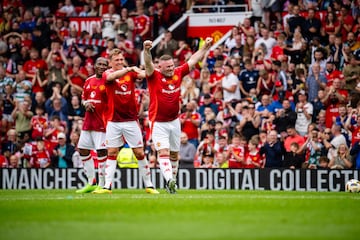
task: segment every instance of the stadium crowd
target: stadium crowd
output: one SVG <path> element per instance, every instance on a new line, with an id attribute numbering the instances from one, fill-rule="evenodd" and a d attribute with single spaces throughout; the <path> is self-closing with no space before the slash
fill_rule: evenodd
<path id="1" fill-rule="evenodd" d="M 230 37 L 223 43 L 207 53 L 203 60 L 182 80 L 180 121 L 182 130 L 179 159 L 180 167 L 217 168 L 258 168 L 271 167 L 325 169 L 360 169 L 360 0 L 330 0 L 234 1 L 130 0 L 126 1 L 64 0 L 52 6 L 31 4 L 26 1 L 4 0 L 1 6 L 0 35 L 0 92 L 1 132 L 0 167 L 8 168 L 83 167 L 77 147 L 85 111 L 81 98 L 85 80 L 94 73 L 94 63 L 98 57 L 108 57 L 111 50 L 118 47 L 122 51 L 128 65 L 143 68 L 140 58 L 143 40 L 154 39 L 164 32 L 164 38 L 152 50 L 155 67 L 159 57 L 165 54 L 172 55 L 177 66 L 185 63 L 201 44 L 202 40 L 174 39 L 168 27 L 193 5 L 219 5 L 248 4 L 253 16 L 239 23 L 234 23 Z M 145 151 L 152 166 L 156 168 L 157 158 L 150 134 L 150 126 L 148 116 L 149 96 L 146 79 L 136 79 L 136 97 L 138 105 L 139 119 L 146 145 Z M 101 17 L 101 27 L 94 26 L 91 34 L 69 25 L 69 16 Z M 130 151 L 120 151 L 118 159 L 134 159 Z"/>

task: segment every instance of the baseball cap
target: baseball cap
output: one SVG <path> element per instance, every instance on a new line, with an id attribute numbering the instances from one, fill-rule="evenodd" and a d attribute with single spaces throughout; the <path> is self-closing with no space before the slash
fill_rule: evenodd
<path id="1" fill-rule="evenodd" d="M 57 138 L 60 139 L 65 139 L 66 137 L 64 133 L 63 132 L 59 132 L 61 133 L 58 133 Z"/>

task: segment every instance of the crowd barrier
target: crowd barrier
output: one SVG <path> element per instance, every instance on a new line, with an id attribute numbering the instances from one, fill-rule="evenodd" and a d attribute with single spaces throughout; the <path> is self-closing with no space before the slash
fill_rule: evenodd
<path id="1" fill-rule="evenodd" d="M 288 169 L 179 169 L 178 178 L 178 185 L 179 189 L 220 190 L 273 190 L 296 191 L 344 191 L 345 183 L 350 179 L 359 179 L 360 170 L 312 170 L 298 169 L 294 170 Z M 1 189 L 77 189 L 83 187 L 87 180 L 83 169 L 59 169 L 50 168 L 46 169 L 1 169 L 0 174 L 0 183 Z M 138 169 L 117 169 L 113 183 L 113 189 L 137 189 L 144 188 Z M 165 182 L 162 177 L 159 169 L 152 169 L 152 180 L 156 188 L 164 188 Z"/>

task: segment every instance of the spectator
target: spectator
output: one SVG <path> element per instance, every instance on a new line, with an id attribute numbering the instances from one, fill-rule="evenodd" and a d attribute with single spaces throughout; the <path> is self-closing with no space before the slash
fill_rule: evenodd
<path id="1" fill-rule="evenodd" d="M 44 137 L 44 133 L 48 126 L 48 122 L 46 116 L 44 115 L 45 111 L 45 109 L 41 106 L 37 105 L 35 108 L 35 115 L 31 118 L 32 136 L 31 134 L 32 139 L 35 139 L 41 137 L 41 138 Z"/>
<path id="2" fill-rule="evenodd" d="M 4 96 L 2 97 L 0 97 L 0 102 L 2 99 L 2 105 L 0 105 L 2 109 L 1 113 L 2 113 L 1 127 L 1 131 L 2 133 L 6 133 L 7 130 L 10 129 L 14 122 L 14 119 L 13 119 L 11 114 L 13 111 L 15 107 L 16 102 L 14 100 L 13 94 L 13 90 L 12 86 L 8 84 L 4 86 L 5 90 Z"/>
<path id="3" fill-rule="evenodd" d="M 73 167 L 72 157 L 75 152 L 75 148 L 70 143 L 66 143 L 66 136 L 63 132 L 59 132 L 57 136 L 58 144 L 53 150 L 52 165 L 59 168 L 69 168 Z"/>
<path id="4" fill-rule="evenodd" d="M 71 0 L 65 0 L 64 3 L 64 5 L 57 11 L 67 17 L 73 17 L 77 15 L 77 13 L 76 13 L 74 5 L 73 5 Z"/>
<path id="5" fill-rule="evenodd" d="M 69 124 L 70 122 L 69 128 L 71 128 L 73 120 L 74 121 L 76 121 L 83 118 L 85 115 L 85 110 L 80 101 L 81 101 L 79 96 L 78 95 L 74 95 L 72 96 L 71 97 L 71 103 L 69 107 L 68 116 Z"/>
<path id="6" fill-rule="evenodd" d="M 228 150 L 226 154 L 226 158 L 228 159 L 229 168 L 244 168 L 245 166 L 245 148 L 247 143 L 245 138 L 240 135 L 236 134 L 232 136 L 231 144 L 228 146 Z"/>
<path id="7" fill-rule="evenodd" d="M 265 168 L 282 167 L 283 161 L 283 156 L 285 151 L 284 148 L 283 143 L 278 140 L 278 134 L 276 130 L 271 130 L 268 135 L 266 143 L 260 149 L 260 154 L 265 154 L 265 165 L 264 163 Z"/>
<path id="8" fill-rule="evenodd" d="M 44 60 L 39 58 L 39 50 L 32 48 L 30 51 L 30 60 L 26 61 L 24 64 L 23 69 L 26 73 L 25 77 L 28 81 L 28 79 L 33 79 L 35 75 L 36 77 L 36 72 L 40 70 L 40 69 L 45 73 L 47 72 L 48 68 L 47 64 Z M 34 93 L 39 92 L 43 92 L 45 91 L 44 86 L 40 86 L 39 81 L 35 81 L 35 85 L 32 86 L 32 92 Z M 40 75 L 40 77 L 43 77 L 42 80 L 46 78 L 46 74 L 45 77 Z"/>
<path id="9" fill-rule="evenodd" d="M 55 59 L 54 65 L 50 67 L 49 72 L 48 79 L 43 78 L 45 77 L 43 73 L 37 73 L 33 81 L 33 84 L 36 80 L 40 86 L 44 86 L 46 82 L 48 87 L 48 89 L 46 90 L 52 89 L 53 86 L 58 83 L 63 87 L 64 87 L 67 80 L 66 71 L 62 60 L 60 56 L 57 56 Z"/>
<path id="10" fill-rule="evenodd" d="M 25 72 L 22 70 L 20 70 L 18 74 L 16 76 L 14 85 L 15 94 L 14 92 L 15 101 L 22 102 L 24 101 L 25 97 L 29 97 L 31 95 L 32 91 L 32 86 L 31 81 L 28 80 L 27 81 Z"/>
<path id="11" fill-rule="evenodd" d="M 284 158 L 283 167 L 285 168 L 296 169 L 301 168 L 302 164 L 304 161 L 303 155 L 301 154 L 299 154 L 299 144 L 296 142 L 292 142 L 290 145 L 290 151 L 285 153 Z"/>
<path id="12" fill-rule="evenodd" d="M 181 88 L 181 96 L 183 103 L 184 104 L 185 104 L 193 100 L 197 101 L 199 97 L 200 93 L 200 90 L 196 86 L 195 80 L 189 75 L 187 75 L 183 78 Z"/>
<path id="13" fill-rule="evenodd" d="M 212 165 L 214 160 L 215 148 L 215 139 L 213 131 L 207 131 L 204 138 L 203 139 L 197 148 L 196 155 L 198 156 L 198 160 L 203 167 L 208 167 Z"/>
<path id="14" fill-rule="evenodd" d="M 342 133 L 341 132 L 341 126 L 336 125 L 334 124 L 331 128 L 331 133 L 333 137 L 329 143 L 328 139 L 323 140 L 324 146 L 328 149 L 328 153 L 327 155 L 328 159 L 332 159 L 332 158 L 337 156 L 337 150 L 340 145 L 343 144 L 347 145 L 347 143 L 346 139 Z"/>
<path id="15" fill-rule="evenodd" d="M 294 126 L 292 125 L 288 125 L 286 129 L 287 136 L 285 137 L 284 144 L 285 151 L 288 153 L 292 151 L 291 148 L 291 144 L 295 142 L 296 143 L 298 144 L 298 149 L 303 146 L 305 142 L 305 138 L 297 133 L 297 132 Z"/>
<path id="16" fill-rule="evenodd" d="M 38 168 L 46 168 L 50 166 L 51 164 L 51 160 L 50 155 L 47 149 L 46 150 L 46 146 L 42 137 L 38 137 L 37 139 L 36 137 L 36 151 L 34 151 L 32 155 L 29 163 L 29 167 Z"/>
<path id="17" fill-rule="evenodd" d="M 12 117 L 15 121 L 15 128 L 20 140 L 21 141 L 25 142 L 31 138 L 31 119 L 33 115 L 33 114 L 30 109 L 31 104 L 27 101 L 22 101 L 24 102 L 16 102 L 15 108 L 14 109 L 12 113 Z"/>
<path id="18" fill-rule="evenodd" d="M 137 1 L 136 4 L 137 4 L 136 9 L 136 15 L 133 19 L 134 22 L 133 39 L 135 47 L 137 50 L 138 54 L 141 52 L 139 52 L 142 48 L 142 41 L 143 41 L 148 38 L 151 38 L 151 22 L 150 17 L 145 14 L 145 9 L 144 5 L 141 1 Z M 174 44 L 174 49 L 176 49 L 178 44 Z M 172 50 L 170 56 L 172 56 L 173 51 Z"/>
<path id="19" fill-rule="evenodd" d="M 48 119 L 51 119 L 53 115 L 54 116 L 59 116 L 60 120 L 64 122 L 65 122 L 67 127 L 69 126 L 68 121 L 68 105 L 66 100 L 60 93 L 61 86 L 57 85 L 52 88 L 53 92 L 52 96 L 47 100 L 45 104 L 46 112 L 48 115 Z"/>
<path id="20" fill-rule="evenodd" d="M 205 94 L 203 99 L 204 101 L 204 102 L 199 108 L 198 113 L 201 115 L 202 119 L 205 119 L 205 108 L 211 108 L 212 111 L 216 116 L 218 112 L 218 107 L 214 102 L 213 104 L 213 99 L 211 95 L 209 94 Z"/>
<path id="21" fill-rule="evenodd" d="M 346 144 L 340 144 L 338 148 L 337 149 L 337 154 L 336 156 L 332 156 L 328 165 L 330 168 L 331 169 L 350 169 L 352 166 L 352 161 L 349 150 Z"/>
<path id="22" fill-rule="evenodd" d="M 313 8 L 309 8 L 308 10 L 308 14 L 307 18 L 304 23 L 304 27 L 305 33 L 304 31 L 305 38 L 309 41 L 313 39 L 313 37 L 318 36 L 316 37 L 320 36 L 320 32 L 321 28 L 322 25 L 320 20 L 315 16 L 315 9 Z"/>
<path id="23" fill-rule="evenodd" d="M 116 8 L 114 4 L 112 3 L 110 3 L 108 7 L 108 12 L 102 15 L 102 21 L 101 19 L 102 25 L 102 37 L 105 39 L 112 38 L 113 40 L 116 36 L 116 31 L 115 29 L 116 23 L 120 21 L 120 15 L 116 13 Z"/>
<path id="24" fill-rule="evenodd" d="M 195 150 L 198 146 L 199 142 L 199 131 L 198 131 L 201 121 L 201 115 L 197 112 L 196 111 L 196 102 L 192 101 L 186 104 L 185 112 L 181 114 L 180 113 L 179 119 L 180 117 L 181 128 L 183 133 L 186 134 L 187 142 L 191 143 L 195 146 Z"/>
<path id="25" fill-rule="evenodd" d="M 275 116 L 274 123 L 276 127 L 276 129 L 281 135 L 285 132 L 287 132 L 287 128 L 288 126 L 292 126 L 294 127 L 296 122 L 297 114 L 292 108 L 290 101 L 288 99 L 284 99 L 282 102 L 282 106 L 283 108 L 276 111 Z"/>
<path id="26" fill-rule="evenodd" d="M 222 88 L 224 101 L 227 102 L 237 101 L 241 99 L 239 86 L 239 82 L 237 77 L 233 72 L 233 68 L 230 64 L 226 64 L 224 67 L 224 76 L 219 87 Z"/>
<path id="27" fill-rule="evenodd" d="M 360 65 L 358 64 L 356 59 L 354 55 L 350 55 L 349 58 L 349 64 L 345 66 L 344 70 L 343 70 L 345 81 L 345 89 L 348 91 L 354 90 L 356 85 L 356 80 L 360 74 Z"/>
<path id="28" fill-rule="evenodd" d="M 228 54 L 232 48 L 236 46 L 235 35 L 236 37 L 239 33 L 239 30 L 237 26 L 233 26 L 231 32 L 230 36 L 227 38 L 226 39 L 224 43 L 224 52 Z"/>
<path id="29" fill-rule="evenodd" d="M 242 134 L 248 142 L 254 135 L 259 135 L 259 127 L 261 123 L 261 119 L 259 113 L 255 111 L 255 106 L 253 103 L 249 103 L 248 106 L 244 106 L 243 109 L 242 113 L 243 117 L 240 122 L 239 126 L 241 130 L 240 130 Z"/>
<path id="30" fill-rule="evenodd" d="M 194 168 L 194 161 L 196 153 L 196 147 L 188 141 L 187 133 L 183 132 L 181 134 L 181 142 L 179 154 L 179 158 L 180 168 Z"/>
<path id="31" fill-rule="evenodd" d="M 263 28 L 259 31 L 261 32 L 261 37 L 256 40 L 255 43 L 255 49 L 259 48 L 262 43 L 265 47 L 265 54 L 265 58 L 270 58 L 272 52 L 272 48 L 277 44 L 276 40 L 272 37 L 270 36 L 269 31 L 267 28 Z"/>
<path id="32" fill-rule="evenodd" d="M 253 137 L 249 140 L 248 147 L 248 148 L 246 152 L 245 161 L 245 167 L 248 168 L 263 168 L 263 160 L 260 155 L 258 147 L 259 141 L 257 137 Z"/>
<path id="33" fill-rule="evenodd" d="M 296 121 L 296 129 L 299 134 L 303 136 L 305 136 L 307 132 L 307 129 L 310 123 L 312 122 L 313 106 L 310 102 L 307 101 L 308 94 L 303 90 L 300 90 L 302 91 L 299 91 L 298 99 L 299 101 L 296 105 L 297 118 Z"/>
<path id="34" fill-rule="evenodd" d="M 241 95 L 248 98 L 250 90 L 254 88 L 255 89 L 257 88 L 259 77 L 259 71 L 255 69 L 254 68 L 253 63 L 252 65 L 251 60 L 247 60 L 243 63 L 245 64 L 245 69 L 240 72 L 239 81 L 239 87 L 241 91 Z"/>
<path id="35" fill-rule="evenodd" d="M 156 48 L 156 56 L 159 57 L 165 54 L 172 56 L 174 56 L 174 52 L 178 49 L 178 43 L 174 38 L 173 40 L 172 34 L 170 31 L 166 31 L 164 34 L 164 36 L 159 44 Z"/>
<path id="36" fill-rule="evenodd" d="M 325 105 L 326 109 L 326 125 L 327 127 L 331 127 L 333 123 L 333 117 L 337 117 L 339 115 L 339 111 L 338 109 L 340 104 L 347 104 L 348 100 L 348 91 L 341 89 L 341 79 L 337 78 L 333 80 L 333 85 L 328 88 L 323 99 L 321 100 L 324 105 Z"/>
<path id="37" fill-rule="evenodd" d="M 1 154 L 5 156 L 8 160 L 9 159 L 11 155 L 15 154 L 16 152 L 20 150 L 20 147 L 17 141 L 17 133 L 15 129 L 9 129 L 6 135 L 7 137 L 5 141 L 2 141 L 1 150 Z"/>
<path id="38" fill-rule="evenodd" d="M 322 74 L 320 70 L 320 64 L 316 63 L 315 62 L 312 66 L 312 71 L 306 79 L 306 87 L 308 90 L 308 96 L 309 94 L 308 101 L 312 102 L 313 101 L 314 101 L 317 96 L 319 90 L 321 89 L 325 89 L 327 82 L 326 76 Z"/>
<path id="39" fill-rule="evenodd" d="M 289 18 L 288 23 L 289 24 L 285 25 L 285 31 L 289 39 L 290 38 L 291 38 L 295 32 L 296 28 L 297 29 L 302 33 L 304 32 L 305 26 L 305 18 L 300 15 L 300 8 L 298 5 L 294 5 L 292 10 L 293 16 Z"/>
<path id="40" fill-rule="evenodd" d="M 319 141 L 319 133 L 318 129 L 314 128 L 313 129 L 309 128 L 308 137 L 306 142 L 302 145 L 301 146 L 299 150 L 300 153 L 305 152 L 305 158 L 306 168 L 313 169 L 317 169 L 319 166 L 319 159 L 322 153 L 323 144 Z"/>

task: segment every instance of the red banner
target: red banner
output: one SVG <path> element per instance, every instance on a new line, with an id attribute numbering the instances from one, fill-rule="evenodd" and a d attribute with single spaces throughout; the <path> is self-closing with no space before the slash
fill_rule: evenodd
<path id="1" fill-rule="evenodd" d="M 98 27 L 101 28 L 101 17 L 71 17 L 70 20 L 70 25 L 71 29 L 73 27 L 78 30 L 78 34 L 79 34 L 83 31 L 86 31 L 90 33 L 91 36 L 93 33 L 93 29 Z"/>

